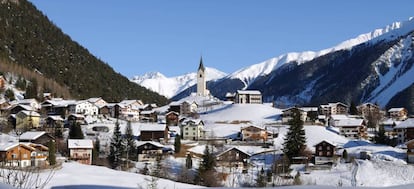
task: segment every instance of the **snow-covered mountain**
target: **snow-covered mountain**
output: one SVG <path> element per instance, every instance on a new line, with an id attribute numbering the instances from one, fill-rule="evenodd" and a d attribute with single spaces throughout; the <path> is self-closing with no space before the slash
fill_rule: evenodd
<path id="1" fill-rule="evenodd" d="M 254 89 L 262 91 L 264 101 L 280 103 L 286 106 L 293 105 L 315 105 L 328 102 L 339 101 L 346 103 L 357 102 L 355 103 L 370 102 L 378 103 L 383 107 L 399 106 L 405 107 L 414 113 L 414 92 L 414 70 L 413 66 L 414 62 L 414 17 L 406 21 L 393 23 L 387 26 L 345 41 L 333 47 L 316 52 L 311 51 L 287 53 L 248 67 L 243 68 L 219 80 L 207 83 L 209 90 L 216 97 L 223 98 L 227 92 L 234 92 L 239 89 Z M 172 98 L 175 100 L 183 97 L 194 91 L 193 87 Z"/>
<path id="2" fill-rule="evenodd" d="M 150 72 L 152 73 L 147 73 L 142 76 L 136 76 L 132 78 L 132 81 L 153 91 L 165 96 L 169 98 L 172 97 L 186 89 L 196 84 L 196 72 L 190 73 L 184 75 L 173 77 L 167 77 L 162 74 L 158 72 Z M 212 68 L 206 67 L 206 81 L 210 81 L 222 78 L 227 75 L 227 74 L 216 69 Z"/>

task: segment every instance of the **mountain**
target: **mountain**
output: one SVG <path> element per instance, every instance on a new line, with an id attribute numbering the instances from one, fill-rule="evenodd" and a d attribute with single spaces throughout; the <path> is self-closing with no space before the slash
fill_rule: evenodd
<path id="1" fill-rule="evenodd" d="M 12 70 L 20 72 L 18 74 L 24 77 L 28 80 L 36 80 L 38 85 L 38 92 L 52 92 L 59 96 L 66 96 L 55 89 L 60 87 L 65 89 L 70 92 L 70 97 L 78 99 L 83 99 L 91 97 L 101 97 L 108 101 L 117 101 L 125 99 L 140 99 L 146 102 L 151 102 L 161 104 L 165 104 L 168 99 L 132 82 L 127 78 L 116 72 L 107 64 L 97 58 L 86 49 L 73 40 L 69 36 L 65 34 L 45 16 L 31 3 L 25 0 L 2 0 L 0 3 L 0 65 L 5 65 Z M 52 82 L 43 82 L 43 80 L 49 80 Z M 20 71 L 18 71 L 24 69 L 29 71 Z"/>
<path id="2" fill-rule="evenodd" d="M 184 75 L 173 77 L 168 78 L 162 74 L 158 72 L 150 72 L 152 73 L 147 73 L 142 76 L 136 76 L 132 78 L 132 81 L 153 91 L 165 96 L 169 98 L 172 97 L 186 89 L 196 84 L 196 78 L 197 74 L 196 72 L 190 73 Z M 212 68 L 206 67 L 206 80 L 209 81 L 216 80 L 222 78 L 227 75 L 227 74 L 216 69 Z"/>
<path id="3" fill-rule="evenodd" d="M 223 99 L 227 92 L 234 92 L 239 89 L 255 89 L 261 91 L 266 102 L 274 102 L 280 106 L 303 105 L 316 105 L 329 102 L 340 101 L 349 104 L 353 101 L 358 103 L 369 102 L 377 103 L 383 107 L 405 107 L 414 114 L 414 76 L 414 69 L 412 65 L 414 61 L 413 51 L 414 43 L 414 19 L 410 17 L 408 21 L 394 23 L 381 29 L 377 29 L 372 32 L 360 35 L 356 38 L 345 41 L 333 47 L 316 52 L 309 51 L 298 53 L 288 53 L 239 70 L 219 80 L 207 84 L 211 93 L 215 96 Z M 173 100 L 189 94 L 196 89 L 193 86 L 172 98 Z"/>

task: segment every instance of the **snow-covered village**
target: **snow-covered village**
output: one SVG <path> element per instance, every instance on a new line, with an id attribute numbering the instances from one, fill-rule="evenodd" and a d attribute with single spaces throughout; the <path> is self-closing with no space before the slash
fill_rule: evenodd
<path id="1" fill-rule="evenodd" d="M 228 93 L 225 101 L 214 98 L 206 87 L 205 68 L 201 58 L 197 73 L 197 91 L 178 101 L 174 101 L 165 106 L 159 107 L 155 104 L 145 104 L 139 99 L 108 103 L 100 97 L 78 100 L 56 98 L 45 92 L 42 102 L 35 99 L 20 99 L 19 90 L 11 86 L 5 77 L 13 80 L 14 76 L 6 75 L 0 78 L 2 88 L 14 89 L 16 100 L 10 101 L 3 99 L 1 104 L 2 128 L 0 147 L 3 183 L 19 188 L 57 188 L 75 186 L 82 188 L 99 187 L 126 188 L 196 188 L 204 186 L 215 187 L 271 187 L 291 185 L 345 187 L 376 187 L 399 186 L 409 188 L 414 186 L 414 139 L 414 118 L 410 118 L 405 108 L 380 109 L 376 104 L 369 103 L 348 105 L 340 102 L 335 102 L 312 107 L 291 107 L 280 109 L 269 103 L 263 103 L 260 90 L 239 90 L 235 93 Z M 15 170 L 25 170 L 29 170 L 31 176 L 27 176 Z M 18 167 L 19 169 L 8 169 L 8 167 Z"/>

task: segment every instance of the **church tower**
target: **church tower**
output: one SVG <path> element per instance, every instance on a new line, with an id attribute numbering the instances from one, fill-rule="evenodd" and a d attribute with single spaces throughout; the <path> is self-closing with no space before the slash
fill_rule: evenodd
<path id="1" fill-rule="evenodd" d="M 205 72 L 205 68 L 203 64 L 202 57 L 200 58 L 200 62 L 197 74 L 197 95 L 200 96 L 207 96 L 208 94 L 208 92 L 206 88 L 206 81 Z"/>

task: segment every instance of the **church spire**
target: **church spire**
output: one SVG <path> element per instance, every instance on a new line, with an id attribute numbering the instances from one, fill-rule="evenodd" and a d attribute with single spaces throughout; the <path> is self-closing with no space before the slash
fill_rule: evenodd
<path id="1" fill-rule="evenodd" d="M 202 55 L 200 58 L 200 62 L 198 70 L 206 71 L 205 70 L 205 68 L 203 64 Z"/>

